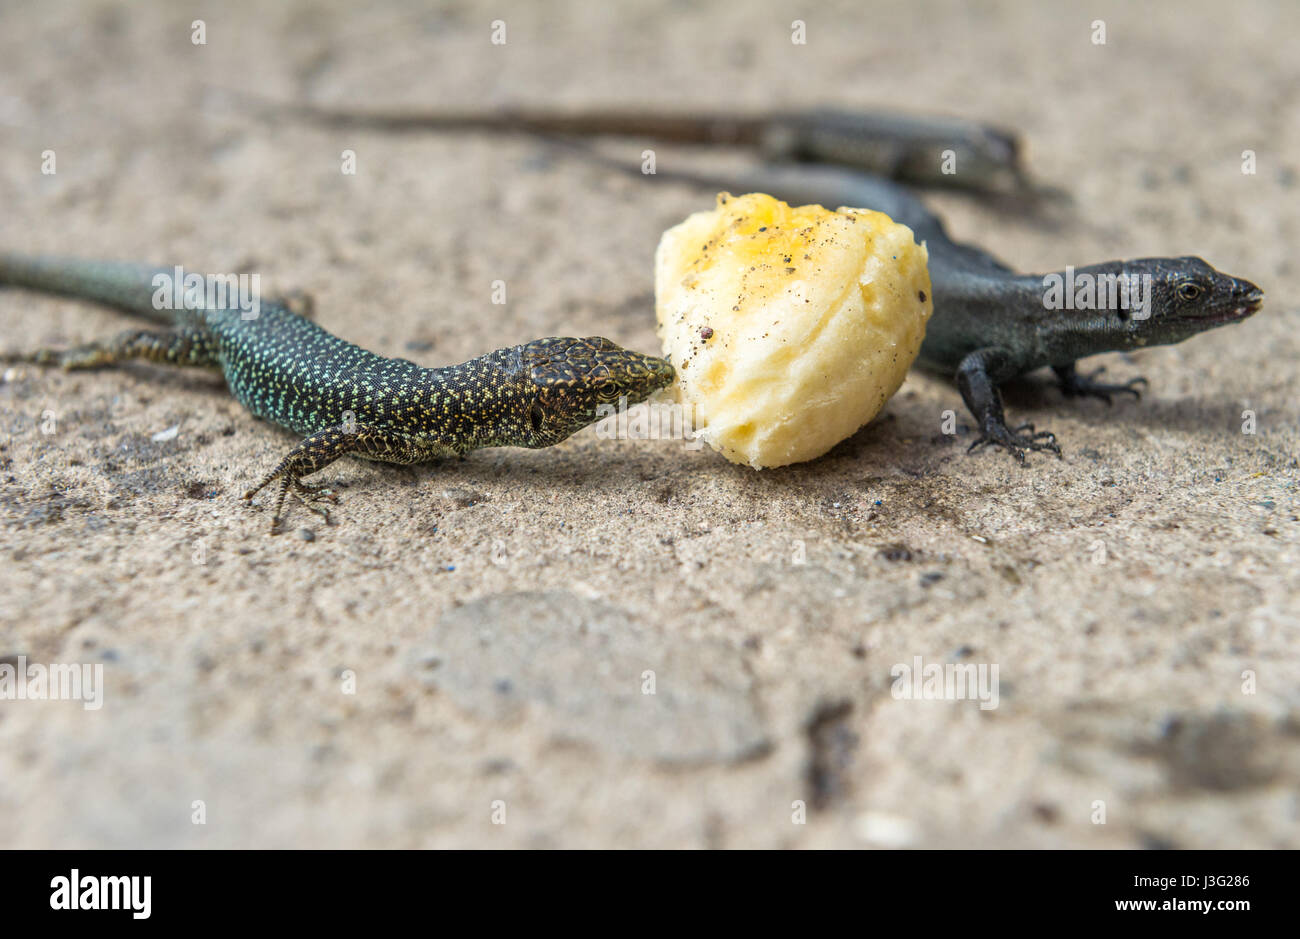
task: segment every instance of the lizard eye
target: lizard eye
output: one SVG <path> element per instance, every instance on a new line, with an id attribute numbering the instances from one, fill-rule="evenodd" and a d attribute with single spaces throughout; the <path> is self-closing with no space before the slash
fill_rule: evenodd
<path id="1" fill-rule="evenodd" d="M 1177 294 L 1179 298 L 1185 301 L 1193 301 L 1199 297 L 1202 291 L 1198 285 L 1189 282 L 1181 284 L 1177 289 Z"/>

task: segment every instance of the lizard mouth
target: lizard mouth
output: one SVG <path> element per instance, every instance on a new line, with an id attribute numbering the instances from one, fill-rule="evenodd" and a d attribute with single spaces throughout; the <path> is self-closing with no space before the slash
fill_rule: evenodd
<path id="1" fill-rule="evenodd" d="M 1211 313 L 1201 321 L 1207 320 L 1214 325 L 1225 325 L 1241 321 L 1251 316 L 1261 308 L 1264 298 L 1264 292 L 1253 285 L 1242 282 L 1244 288 L 1236 292 L 1231 305 Z"/>
<path id="2" fill-rule="evenodd" d="M 1239 304 L 1234 307 L 1230 315 L 1230 321 L 1245 319 L 1255 313 L 1261 308 L 1264 297 L 1263 291 L 1255 287 Z"/>

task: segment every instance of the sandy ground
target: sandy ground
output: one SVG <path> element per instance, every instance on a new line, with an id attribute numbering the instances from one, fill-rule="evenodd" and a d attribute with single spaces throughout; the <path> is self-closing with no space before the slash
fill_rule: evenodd
<path id="1" fill-rule="evenodd" d="M 956 230 L 1028 271 L 1130 256 L 1196 254 L 1267 289 L 1266 309 L 1249 322 L 1172 347 L 1105 359 L 1113 375 L 1151 379 L 1142 402 L 1067 402 L 1043 375 L 1008 389 L 1010 412 L 1058 433 L 1065 460 L 964 453 L 972 433 L 939 434 L 942 411 L 963 408 L 949 383 L 914 374 L 876 422 L 815 463 L 758 474 L 672 440 L 603 440 L 590 430 L 548 451 L 485 450 L 448 465 L 396 470 L 347 460 L 326 471 L 344 495 L 331 526 L 302 511 L 273 539 L 265 506 L 244 508 L 237 496 L 293 444 L 293 437 L 246 414 L 212 377 L 142 367 L 90 375 L 14 369 L 0 383 L 0 658 L 103 665 L 104 706 L 92 712 L 71 701 L 0 701 L 0 806 L 3 846 L 1085 846 L 1300 846 L 1300 672 L 1297 574 L 1297 174 L 1300 170 L 1300 6 L 1290 3 L 888 4 L 451 4 L 423 12 L 399 3 L 182 5 L 158 3 L 5 3 L 0 18 L 0 234 L 3 247 L 260 272 L 267 289 L 308 288 L 326 328 L 383 353 L 441 365 L 542 335 L 598 335 L 653 352 L 652 253 L 661 231 L 713 198 L 683 185 L 624 178 L 530 140 L 337 132 L 249 120 L 212 88 L 361 106 L 628 105 L 717 108 L 878 105 L 967 115 L 1021 128 L 1036 175 L 1074 195 L 1063 216 L 1044 221 L 951 195 L 933 198 Z M 89 305 L 1 291 L 0 346 L 11 349 L 109 336 L 129 321 Z M 892 665 L 924 661 L 998 666 L 999 706 L 892 697 Z M 689 148 L 660 148 L 660 164 L 735 165 Z M 358 174 L 339 173 L 342 149 L 356 150 Z M 190 42 L 194 16 L 206 19 L 206 46 Z M 793 19 L 807 21 L 807 45 L 790 43 Z M 496 18 L 507 21 L 507 45 L 488 42 Z M 508 304 L 491 304 L 492 281 L 508 284 Z M 634 161 L 643 141 L 606 148 Z M 1093 19 L 1106 21 L 1107 44 L 1093 44 Z"/>

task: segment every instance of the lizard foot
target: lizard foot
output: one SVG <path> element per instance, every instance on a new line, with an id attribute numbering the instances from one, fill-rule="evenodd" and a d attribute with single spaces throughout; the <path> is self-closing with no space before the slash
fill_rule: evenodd
<path id="1" fill-rule="evenodd" d="M 245 492 L 241 498 L 248 505 L 259 491 L 278 478 L 280 485 L 271 520 L 270 535 L 277 535 L 283 532 L 282 522 L 284 515 L 283 508 L 288 495 L 292 490 L 297 500 L 313 511 L 324 512 L 324 510 L 309 504 L 302 491 L 306 491 L 310 494 L 310 488 L 295 477 L 281 468 L 270 474 L 255 487 Z M 324 515 L 328 523 L 328 512 Z"/>
<path id="2" fill-rule="evenodd" d="M 295 498 L 305 507 L 314 513 L 320 516 L 325 524 L 332 524 L 329 510 L 314 503 L 322 501 L 327 501 L 335 505 L 339 504 L 339 499 L 331 490 L 324 486 L 316 486 L 303 483 L 299 479 L 294 479 L 291 484 Z"/>
<path id="3" fill-rule="evenodd" d="M 1105 401 L 1108 405 L 1112 404 L 1112 394 L 1129 393 L 1134 395 L 1135 399 L 1140 399 L 1141 395 L 1138 386 L 1146 387 L 1149 383 L 1145 378 L 1137 377 L 1122 384 L 1109 384 L 1095 381 L 1096 377 L 1105 371 L 1104 365 L 1085 377 L 1072 372 L 1060 379 L 1061 391 L 1068 397 L 1095 397 Z"/>
<path id="4" fill-rule="evenodd" d="M 281 533 L 281 526 L 282 508 L 286 497 L 295 480 L 281 470 L 276 470 L 261 481 L 257 486 L 246 491 L 241 498 L 246 504 L 251 505 L 252 500 L 257 493 L 278 477 L 282 480 L 271 522 L 270 535 L 276 535 Z"/>
<path id="5" fill-rule="evenodd" d="M 283 509 L 287 496 L 291 491 L 296 500 L 309 510 L 321 517 L 325 524 L 332 524 L 329 510 L 314 503 L 326 501 L 336 505 L 340 502 L 338 498 L 328 487 L 307 484 L 291 474 L 284 472 L 277 472 L 270 475 L 257 486 L 243 494 L 242 498 L 247 504 L 263 488 L 277 478 L 281 480 L 280 491 L 278 495 L 272 520 L 270 534 L 275 535 L 282 533 Z"/>
<path id="6" fill-rule="evenodd" d="M 328 486 L 306 484 L 296 478 L 291 484 L 300 500 L 304 502 L 328 501 L 332 504 L 338 505 L 339 497 Z"/>
<path id="7" fill-rule="evenodd" d="M 96 368 L 103 365 L 112 364 L 114 360 L 110 352 L 102 346 L 88 345 L 67 349 L 41 348 L 28 353 L 10 352 L 0 356 L 0 361 L 7 363 L 19 363 L 61 367 L 67 370 Z"/>
<path id="8" fill-rule="evenodd" d="M 1035 431 L 1032 424 L 1027 423 L 1010 430 L 1004 423 L 996 423 L 989 421 L 985 426 L 982 436 L 968 448 L 968 452 L 989 444 L 999 446 L 1006 450 L 1020 463 L 1025 463 L 1025 450 L 1046 451 L 1054 452 L 1060 460 L 1061 451 L 1054 434 L 1049 431 Z M 1021 435 L 1023 431 L 1028 431 L 1028 436 Z"/>
<path id="9" fill-rule="evenodd" d="M 66 370 L 87 370 L 116 365 L 129 360 L 141 360 L 164 364 L 188 366 L 210 366 L 218 364 L 213 347 L 206 333 L 190 330 L 150 331 L 130 330 L 104 342 L 95 342 L 65 349 L 42 348 L 26 354 L 5 356 L 6 361 L 20 361 L 43 366 L 56 366 Z"/>
<path id="10" fill-rule="evenodd" d="M 362 432 L 374 433 L 373 428 L 359 428 L 341 424 L 324 428 L 306 438 L 285 457 L 255 486 L 242 496 L 247 503 L 262 489 L 278 479 L 280 484 L 272 516 L 271 534 L 279 533 L 283 506 L 291 490 L 296 499 L 329 523 L 329 511 L 314 504 L 320 501 L 338 502 L 332 491 L 325 487 L 302 483 L 302 477 L 313 474 L 327 466 L 343 455 L 358 449 L 358 445 L 366 442 Z"/>

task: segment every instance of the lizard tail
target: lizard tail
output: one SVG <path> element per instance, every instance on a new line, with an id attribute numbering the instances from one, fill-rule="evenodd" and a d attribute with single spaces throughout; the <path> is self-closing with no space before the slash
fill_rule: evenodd
<path id="1" fill-rule="evenodd" d="M 170 270 L 144 265 L 48 256 L 29 256 L 0 252 L 0 285 L 21 287 L 104 304 L 126 312 L 169 324 L 174 322 L 174 310 L 154 302 L 159 290 L 153 278 L 160 273 L 167 276 L 169 286 L 174 273 Z"/>

